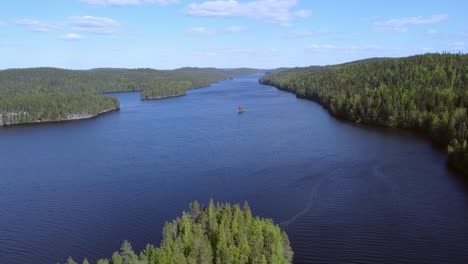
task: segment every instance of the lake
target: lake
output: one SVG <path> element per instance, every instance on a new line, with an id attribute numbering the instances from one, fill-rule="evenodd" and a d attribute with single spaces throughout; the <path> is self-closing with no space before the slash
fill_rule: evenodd
<path id="1" fill-rule="evenodd" d="M 259 76 L 248 76 L 214 84 L 209 87 L 190 91 L 187 96 L 153 101 L 140 101 L 138 93 L 113 93 L 122 102 L 120 111 L 108 113 L 94 119 L 74 122 L 0 128 L 0 262 L 11 264 L 64 262 L 69 255 L 80 261 L 86 256 L 93 261 L 100 257 L 109 257 L 128 239 L 139 252 L 147 243 L 159 244 L 164 222 L 179 216 L 194 199 L 206 203 L 212 198 L 216 201 L 236 203 L 249 202 L 254 214 L 271 218 L 288 232 L 295 255 L 295 263 L 468 263 L 468 184 L 446 168 L 446 154 L 432 146 L 429 141 L 411 132 L 391 129 L 368 128 L 337 120 L 319 105 L 257 82 Z M 238 115 L 237 106 L 242 105 L 247 111 Z"/>

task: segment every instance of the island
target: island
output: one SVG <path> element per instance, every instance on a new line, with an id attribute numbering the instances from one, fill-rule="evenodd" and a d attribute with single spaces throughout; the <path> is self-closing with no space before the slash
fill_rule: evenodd
<path id="1" fill-rule="evenodd" d="M 186 95 L 187 90 L 191 88 L 192 84 L 190 81 L 162 81 L 156 84 L 150 88 L 144 89 L 141 93 L 141 98 L 145 100 L 152 99 L 159 99 Z"/>
<path id="2" fill-rule="evenodd" d="M 332 114 L 337 117 L 358 123 L 391 127 L 416 129 L 426 134 L 437 144 L 446 148 L 449 155 L 448 162 L 450 166 L 467 175 L 468 171 L 468 58 L 468 54 L 427 54 L 401 58 L 374 58 L 337 65 L 274 70 L 260 79 L 261 83 L 275 86 L 280 89 L 295 93 L 299 97 L 313 100 L 324 106 Z"/>
<path id="3" fill-rule="evenodd" d="M 220 203 L 215 204 L 211 199 L 208 206 L 203 206 L 196 202 L 190 203 L 190 212 L 183 212 L 181 217 L 169 222 L 164 226 L 162 240 L 159 247 L 149 244 L 139 254 L 135 253 L 130 243 L 126 240 L 120 248 L 120 252 L 116 251 L 110 258 L 99 259 L 96 263 L 101 264 L 139 263 L 143 264 L 196 263 L 206 264 L 225 263 L 261 263 L 292 264 L 293 254 L 287 234 L 270 220 L 252 216 L 250 208 L 246 201 L 242 207 L 237 204 L 233 205 Z M 71 257 L 67 259 L 67 264 L 78 264 Z M 85 258 L 81 263 L 88 264 L 91 263 Z"/>

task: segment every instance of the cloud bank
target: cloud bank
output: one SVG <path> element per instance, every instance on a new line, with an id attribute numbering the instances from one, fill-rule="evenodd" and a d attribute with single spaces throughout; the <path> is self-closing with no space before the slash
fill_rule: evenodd
<path id="1" fill-rule="evenodd" d="M 120 7 L 129 6 L 135 6 L 143 4 L 152 4 L 165 5 L 174 4 L 179 2 L 179 0 L 81 0 L 83 3 L 95 6 L 99 6 L 103 7 L 108 6 Z"/>
<path id="2" fill-rule="evenodd" d="M 189 16 L 212 17 L 244 17 L 263 21 L 284 26 L 289 26 L 298 18 L 306 18 L 310 16 L 311 12 L 308 10 L 292 10 L 298 4 L 298 0 L 258 0 L 247 2 L 240 2 L 236 0 L 216 0 L 214 1 L 207 1 L 200 3 L 193 3 L 188 6 L 185 12 Z"/>
<path id="3" fill-rule="evenodd" d="M 407 32 L 410 26 L 417 25 L 422 25 L 435 24 L 439 23 L 448 19 L 448 14 L 441 14 L 439 15 L 434 15 L 427 17 L 420 16 L 414 17 L 401 18 L 397 18 L 381 21 L 373 21 L 373 29 L 376 31 L 384 31 L 403 32 Z"/>

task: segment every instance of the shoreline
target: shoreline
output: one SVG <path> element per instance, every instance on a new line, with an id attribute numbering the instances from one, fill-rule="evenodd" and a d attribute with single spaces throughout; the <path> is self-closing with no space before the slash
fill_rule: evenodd
<path id="1" fill-rule="evenodd" d="M 429 143 L 438 148 L 445 154 L 447 158 L 446 162 L 446 166 L 461 175 L 468 176 L 468 171 L 465 171 L 462 166 L 459 166 L 456 162 L 458 155 L 456 154 L 450 153 L 445 150 L 443 145 L 435 139 L 431 138 L 425 131 L 415 128 L 406 128 L 385 126 L 385 125 L 362 122 L 356 122 L 334 114 L 326 105 L 322 103 L 320 97 L 304 97 L 298 96 L 296 92 L 290 89 L 279 87 L 271 83 L 267 82 L 263 82 L 259 80 L 260 84 L 271 86 L 279 90 L 287 92 L 294 94 L 297 98 L 306 100 L 314 102 L 318 104 L 326 110 L 328 114 L 335 118 L 335 119 L 350 123 L 350 124 L 363 126 L 371 128 L 381 128 L 398 129 L 405 130 L 417 133 L 422 138 L 428 141 Z"/>
<path id="2" fill-rule="evenodd" d="M 148 97 L 141 97 L 140 99 L 144 101 L 145 100 L 159 100 L 171 98 L 184 96 L 188 94 L 187 93 L 183 93 L 181 94 L 172 95 L 164 96 Z"/>
<path id="3" fill-rule="evenodd" d="M 65 118 L 54 120 L 39 120 L 27 122 L 9 123 L 5 124 L 1 124 L 0 127 L 9 127 L 25 125 L 35 125 L 42 124 L 59 123 L 77 121 L 91 119 L 96 118 L 101 115 L 115 111 L 121 110 L 119 106 L 118 108 L 108 109 L 99 112 L 95 114 L 86 114 L 82 113 L 78 114 L 72 114 Z"/>
<path id="4" fill-rule="evenodd" d="M 90 114 L 78 113 L 69 115 L 65 118 L 54 120 L 37 120 L 25 122 L 5 123 L 4 125 L 2 122 L 2 115 L 0 112 L 0 129 L 3 128 L 18 126 L 31 126 L 43 124 L 60 123 L 84 120 L 96 118 L 101 115 L 111 112 L 120 110 L 120 106 L 112 109 L 107 109 L 99 112 L 95 114 Z M 140 97 L 140 100 L 144 101 L 157 100 L 161 100 L 170 98 L 179 97 L 187 95 L 187 91 L 185 93 L 173 95 L 166 96 L 150 97 L 146 98 Z M 133 91 L 117 91 L 102 93 L 103 96 L 107 96 L 112 97 L 111 93 L 126 93 L 139 92 L 141 97 L 142 91 L 140 90 Z M 220 82 L 218 81 L 205 86 L 195 87 L 188 90 L 208 87 L 215 83 Z M 9 114 L 18 114 L 16 113 L 6 113 Z"/>

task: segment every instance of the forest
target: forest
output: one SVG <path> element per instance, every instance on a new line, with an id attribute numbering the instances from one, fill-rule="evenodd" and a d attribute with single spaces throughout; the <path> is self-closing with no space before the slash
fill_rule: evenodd
<path id="1" fill-rule="evenodd" d="M 261 74 L 265 73 L 265 70 L 249 68 L 238 68 L 234 69 L 225 69 L 225 70 L 230 77 L 241 76 L 250 75 Z"/>
<path id="2" fill-rule="evenodd" d="M 146 88 L 142 90 L 141 95 L 141 99 L 157 99 L 174 96 L 185 95 L 188 89 L 192 88 L 192 83 L 184 80 L 185 81 L 173 81 L 159 82 L 154 85 L 150 88 Z"/>
<path id="3" fill-rule="evenodd" d="M 310 99 L 319 102 L 335 116 L 358 123 L 391 127 L 417 129 L 424 132 L 439 145 L 446 147 L 449 156 L 448 161 L 449 165 L 465 174 L 468 174 L 468 58 L 466 54 L 444 54 L 419 55 L 403 58 L 383 58 L 362 60 L 338 65 L 285 69 L 273 71 L 261 78 L 260 83 L 267 84 L 295 93 L 298 97 Z"/>
<path id="4" fill-rule="evenodd" d="M 164 225 L 162 239 L 159 248 L 149 244 L 139 254 L 135 253 L 131 245 L 127 240 L 123 243 L 119 251 L 114 252 L 110 259 L 100 259 L 95 263 L 100 264 L 187 264 L 191 263 L 204 264 L 229 264 L 234 263 L 257 264 L 292 264 L 293 254 L 287 234 L 270 220 L 252 216 L 249 205 L 245 202 L 242 208 L 239 204 L 234 205 L 215 203 L 211 200 L 208 206 L 203 206 L 196 202 L 190 203 L 190 212 L 183 212 L 182 216 Z M 71 257 L 67 259 L 67 264 L 78 264 Z M 81 263 L 86 264 L 91 263 L 85 258 Z"/>
<path id="5" fill-rule="evenodd" d="M 93 117 L 100 113 L 119 109 L 119 101 L 101 94 L 111 92 L 142 91 L 142 99 L 159 98 L 177 95 L 185 94 L 186 90 L 210 85 L 212 83 L 227 79 L 237 74 L 247 74 L 258 73 L 256 69 L 236 69 L 224 70 L 212 68 L 182 68 L 174 70 L 136 69 L 121 69 L 103 68 L 88 70 L 69 70 L 53 68 L 31 68 L 27 69 L 10 69 L 0 71 L 0 125 L 8 125 L 22 123 L 30 123 L 60 121 Z"/>
<path id="6" fill-rule="evenodd" d="M 47 122 L 80 119 L 93 117 L 101 113 L 113 110 L 119 108 L 119 101 L 112 97 L 87 94 L 39 93 L 32 95 L 4 96 L 0 96 L 0 125 L 16 124 L 23 123 Z"/>

